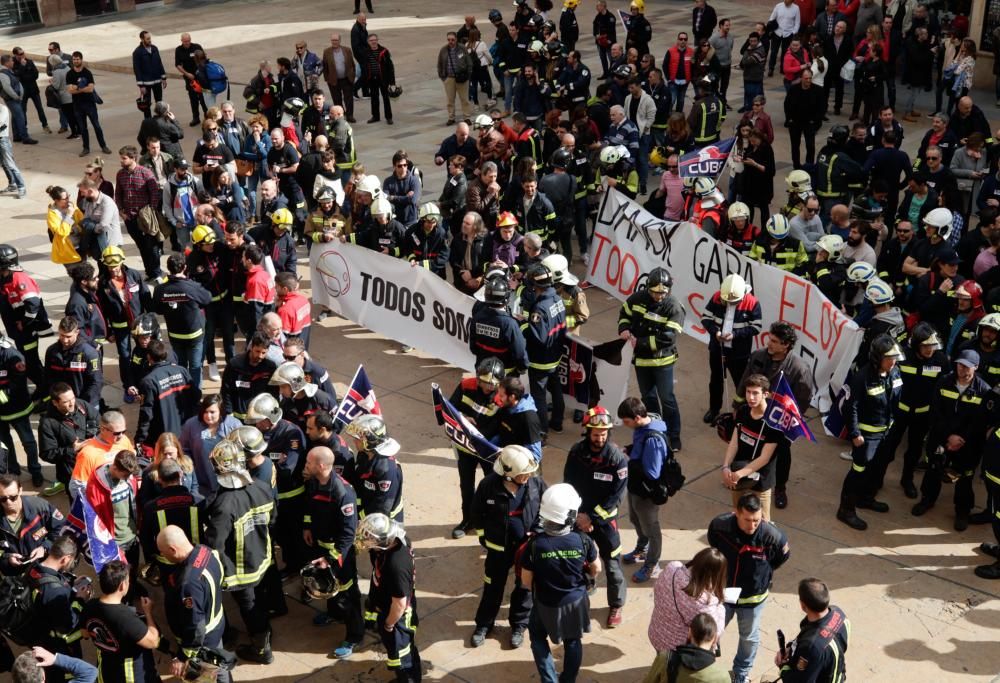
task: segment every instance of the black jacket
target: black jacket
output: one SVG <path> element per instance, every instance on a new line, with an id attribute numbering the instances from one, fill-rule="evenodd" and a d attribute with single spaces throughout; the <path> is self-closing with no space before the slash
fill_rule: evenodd
<path id="1" fill-rule="evenodd" d="M 139 531 L 139 536 L 145 558 L 149 561 L 157 560 L 161 565 L 169 565 L 159 554 L 156 542 L 157 535 L 168 525 L 178 526 L 184 531 L 189 541 L 196 545 L 200 540 L 204 515 L 205 499 L 193 493 L 182 485 L 163 487 L 158 495 L 145 503 L 142 507 L 141 525 Z"/>
<path id="2" fill-rule="evenodd" d="M 476 490 L 473 505 L 473 522 L 482 545 L 488 549 L 501 552 L 510 551 L 518 547 L 523 540 L 523 536 L 514 537 L 510 534 L 509 521 L 512 511 L 509 506 L 513 495 L 504 487 L 504 477 L 491 471 L 480 483 Z M 527 481 L 520 513 L 525 531 L 541 529 L 541 523 L 538 517 L 541 498 L 547 486 L 541 476 L 533 476 Z"/>
<path id="3" fill-rule="evenodd" d="M 401 467 L 394 457 L 380 455 L 373 452 L 359 451 L 356 457 L 355 480 L 351 482 L 356 492 L 359 508 L 358 512 L 360 520 L 372 513 L 382 513 L 398 521 L 403 522 L 403 504 L 402 495 L 403 477 Z"/>
<path id="4" fill-rule="evenodd" d="M 356 504 L 356 493 L 350 483 L 333 472 L 325 485 L 311 479 L 307 484 L 304 529 L 311 531 L 314 547 L 326 556 L 335 574 L 346 567 L 349 572 L 354 572 L 354 564 L 346 562 L 354 550 L 353 546 L 358 519 L 358 512 Z M 347 575 L 341 577 L 342 582 L 355 578 Z"/>
<path id="5" fill-rule="evenodd" d="M 138 389 L 143 398 L 139 408 L 139 416 L 135 439 L 136 444 L 154 445 L 161 434 L 165 432 L 180 434 L 184 422 L 197 413 L 197 406 L 200 399 L 199 392 L 194 388 L 190 374 L 187 369 L 175 364 L 164 361 L 153 366 L 138 384 Z"/>
<path id="6" fill-rule="evenodd" d="M 49 550 L 53 538 L 60 536 L 66 519 L 60 511 L 43 499 L 33 496 L 21 496 L 23 522 L 17 531 L 13 530 L 6 516 L 0 516 L 0 573 L 7 575 L 21 574 L 25 566 L 16 567 L 11 564 L 11 555 L 19 554 L 25 561 L 34 549 L 41 547 Z"/>
<path id="7" fill-rule="evenodd" d="M 39 420 L 38 435 L 39 456 L 43 461 L 55 464 L 67 474 L 67 480 L 75 464 L 76 456 L 74 445 L 76 441 L 84 442 L 98 433 L 98 413 L 84 402 L 77 401 L 75 410 L 67 415 L 63 415 L 54 406 L 49 405 L 47 411 Z"/>
<path id="8" fill-rule="evenodd" d="M 814 85 L 807 89 L 803 88 L 799 83 L 790 88 L 785 97 L 784 104 L 784 109 L 787 127 L 816 132 L 822 125 L 825 112 L 826 100 L 823 88 Z"/>
<path id="9" fill-rule="evenodd" d="M 739 527 L 734 513 L 728 512 L 713 519 L 708 528 L 708 541 L 711 546 L 719 550 L 727 560 L 727 586 L 743 588 L 736 607 L 754 607 L 768 597 L 774 571 L 788 560 L 790 553 L 787 535 L 772 523 L 763 520 L 753 535 L 745 534 Z"/>
<path id="10" fill-rule="evenodd" d="M 746 358 L 750 355 L 754 338 L 762 331 L 762 314 L 760 304 L 756 297 L 748 293 L 736 305 L 736 309 L 734 314 L 731 345 L 726 354 L 733 358 Z M 716 291 L 705 308 L 705 314 L 702 319 L 702 324 L 708 333 L 710 348 L 720 349 L 720 343 L 716 337 L 716 333 L 721 331 L 724 323 L 728 304 L 721 299 L 720 293 Z"/>
<path id="11" fill-rule="evenodd" d="M 959 394 L 956 385 L 957 375 L 954 371 L 939 378 L 931 398 L 931 408 L 929 412 L 930 428 L 927 441 L 927 452 L 932 454 L 938 446 L 944 446 L 950 435 L 958 435 L 966 441 L 964 448 L 971 453 L 978 453 L 985 437 L 987 399 L 991 391 L 990 385 L 977 374 L 973 376 L 973 381 L 963 393 Z"/>
<path id="12" fill-rule="evenodd" d="M 598 454 L 593 453 L 588 439 L 584 438 L 573 446 L 569 452 L 564 466 L 563 481 L 572 485 L 583 500 L 579 511 L 587 514 L 595 525 L 611 523 L 617 516 L 618 508 L 627 488 L 628 459 L 622 451 L 609 440 Z"/>
<path id="13" fill-rule="evenodd" d="M 257 366 L 250 366 L 248 353 L 244 353 L 236 356 L 226 365 L 222 378 L 220 391 L 223 399 L 224 413 L 240 419 L 244 417 L 249 402 L 260 393 L 269 393 L 277 395 L 273 388 L 268 385 L 271 376 L 278 366 L 272 361 L 265 357 Z"/>
<path id="14" fill-rule="evenodd" d="M 206 511 L 205 545 L 218 550 L 225 570 L 225 576 L 222 582 L 223 588 L 230 590 L 257 585 L 273 561 L 270 533 L 276 514 L 276 505 L 268 488 L 256 479 L 240 490 L 220 487 Z"/>
<path id="15" fill-rule="evenodd" d="M 95 347 L 81 339 L 69 349 L 64 349 L 59 342 L 54 343 L 45 352 L 45 375 L 46 385 L 40 394 L 47 395 L 51 385 L 61 381 L 69 384 L 78 399 L 86 402 L 96 409 L 100 400 L 100 392 L 103 385 L 103 375 L 99 357 Z"/>
<path id="16" fill-rule="evenodd" d="M 164 316 L 170 340 L 187 340 L 203 335 L 205 324 L 204 307 L 211 303 L 212 295 L 203 286 L 188 278 L 169 276 L 167 281 L 155 287 L 153 294 L 154 311 Z"/>
<path id="17" fill-rule="evenodd" d="M 75 283 L 70 287 L 68 300 L 65 309 L 65 315 L 74 317 L 80 325 L 80 338 L 96 346 L 103 344 L 107 337 L 107 324 L 100 308 L 96 294 L 85 292 Z"/>
<path id="18" fill-rule="evenodd" d="M 105 320 L 109 328 L 108 332 L 114 336 L 129 335 L 136 319 L 144 313 L 152 311 L 152 297 L 148 287 L 144 284 L 144 277 L 141 272 L 123 265 L 126 285 L 121 294 L 112 282 L 107 271 L 102 269 L 99 279 L 97 298 Z"/>
<path id="19" fill-rule="evenodd" d="M 657 304 L 647 290 L 641 290 L 630 295 L 620 309 L 618 324 L 618 333 L 628 330 L 637 339 L 633 361 L 636 366 L 665 366 L 674 364 L 677 359 L 677 339 L 683 332 L 683 325 L 685 314 L 684 308 L 673 296 L 668 294 Z"/>

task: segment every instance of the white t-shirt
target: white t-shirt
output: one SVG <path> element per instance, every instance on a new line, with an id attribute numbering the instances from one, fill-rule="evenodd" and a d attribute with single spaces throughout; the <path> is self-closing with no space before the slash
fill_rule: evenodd
<path id="1" fill-rule="evenodd" d="M 788 37 L 799 32 L 801 19 L 799 7 L 794 3 L 789 6 L 784 4 L 784 2 L 779 2 L 775 6 L 769 18 L 769 21 L 773 20 L 777 22 L 778 26 L 775 33 L 782 38 Z"/>

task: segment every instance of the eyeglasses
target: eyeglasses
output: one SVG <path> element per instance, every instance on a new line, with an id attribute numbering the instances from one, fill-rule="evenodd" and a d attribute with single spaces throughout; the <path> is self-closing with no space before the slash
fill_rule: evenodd
<path id="1" fill-rule="evenodd" d="M 101 428 L 103 429 L 116 437 L 122 436 L 126 434 L 126 430 L 116 431 L 109 427 L 106 426 Z"/>
<path id="2" fill-rule="evenodd" d="M 20 498 L 20 494 L 16 494 L 11 496 L 0 496 L 0 502 L 7 502 L 12 503 Z"/>
<path id="3" fill-rule="evenodd" d="M 804 207 L 803 211 L 810 213 L 815 213 L 819 211 L 818 207 L 816 208 Z"/>
<path id="4" fill-rule="evenodd" d="M 283 358 L 284 356 L 285 361 L 291 362 L 296 360 L 301 354 L 301 353 L 298 354 L 294 354 L 290 355 L 288 354 L 284 354 Z"/>
<path id="5" fill-rule="evenodd" d="M 927 156 L 926 159 L 927 161 L 936 160 L 941 160 L 941 157 L 939 156 Z"/>
<path id="6" fill-rule="evenodd" d="M 404 168 L 408 165 L 405 163 L 399 163 L 394 166 L 397 168 Z"/>

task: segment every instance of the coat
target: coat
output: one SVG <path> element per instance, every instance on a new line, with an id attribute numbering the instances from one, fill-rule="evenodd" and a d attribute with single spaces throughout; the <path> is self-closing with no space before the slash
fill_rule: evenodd
<path id="1" fill-rule="evenodd" d="M 47 226 L 52 240 L 51 259 L 54 263 L 65 265 L 79 262 L 81 258 L 73 242 L 73 224 L 71 216 L 66 216 L 50 205 L 47 216 Z"/>
<path id="2" fill-rule="evenodd" d="M 456 49 L 457 55 L 452 66 L 454 72 L 460 79 L 464 78 L 466 83 L 473 73 L 475 68 L 474 61 L 471 54 L 468 49 L 463 46 L 458 46 Z M 437 73 L 440 80 L 444 81 L 447 77 L 447 69 L 448 63 L 449 47 L 446 45 L 439 50 L 437 61 Z"/>
<path id="3" fill-rule="evenodd" d="M 331 46 L 324 50 L 322 59 L 324 80 L 331 84 L 336 83 L 336 66 L 333 54 L 334 48 Z M 344 58 L 344 64 L 346 79 L 351 83 L 355 82 L 356 70 L 354 54 L 351 48 L 341 46 L 339 49 L 343 52 Z"/>

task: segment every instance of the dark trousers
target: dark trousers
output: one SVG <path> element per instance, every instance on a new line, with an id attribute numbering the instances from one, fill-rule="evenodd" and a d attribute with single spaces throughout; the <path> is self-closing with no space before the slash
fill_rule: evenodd
<path id="1" fill-rule="evenodd" d="M 775 69 L 776 61 L 783 63 L 783 57 L 791 42 L 792 36 L 780 37 L 776 34 L 771 34 L 771 40 L 769 52 L 768 75 L 772 74 Z"/>
<path id="2" fill-rule="evenodd" d="M 493 86 L 489 71 L 489 68 L 480 64 L 474 70 L 473 76 L 470 80 L 469 87 L 469 96 L 471 101 L 478 106 L 479 103 L 479 89 L 481 88 L 484 95 L 489 99 L 493 99 Z"/>
<path id="3" fill-rule="evenodd" d="M 872 470 L 870 466 L 883 442 L 881 435 L 874 438 L 866 435 L 862 446 L 852 446 L 852 465 L 845 478 L 842 485 L 840 508 L 844 510 L 854 511 L 858 502 L 870 500 L 875 495 L 872 486 Z"/>
<path id="4" fill-rule="evenodd" d="M 985 483 L 987 495 L 987 504 L 985 509 L 990 513 L 992 530 L 996 541 L 1000 544 L 1000 484 L 987 476 L 985 479 Z"/>
<path id="5" fill-rule="evenodd" d="M 353 643 L 360 643 L 364 637 L 365 627 L 360 592 L 357 581 L 356 555 L 352 548 L 345 558 L 342 566 L 338 568 L 334 564 L 331 568 L 342 585 L 350 582 L 349 587 L 327 600 L 326 607 L 328 615 L 340 621 L 344 622 L 346 629 L 344 640 Z M 323 549 L 315 544 L 313 555 L 319 558 Z"/>
<path id="6" fill-rule="evenodd" d="M 968 515 L 975 503 L 975 497 L 973 489 L 973 478 L 981 456 L 980 450 L 972 447 L 965 447 L 951 453 L 947 451 L 942 456 L 933 454 L 929 455 L 929 464 L 920 486 L 921 501 L 933 505 L 941 493 L 943 470 L 947 465 L 959 474 L 959 478 L 954 484 L 953 501 L 957 515 Z"/>
<path id="7" fill-rule="evenodd" d="M 563 421 L 565 409 L 561 380 L 558 368 L 546 371 L 529 368 L 528 372 L 531 395 L 535 402 L 542 430 L 547 431 L 550 426 L 561 430 Z M 550 416 L 547 399 L 547 394 L 551 394 L 552 400 L 552 412 Z"/>
<path id="8" fill-rule="evenodd" d="M 282 547 L 282 557 L 285 563 L 286 570 L 298 571 L 306 561 L 306 547 L 302 536 L 304 495 L 299 495 L 288 498 L 278 500 L 278 516 L 276 542 Z"/>
<path id="9" fill-rule="evenodd" d="M 365 4 L 368 13 L 373 13 L 373 9 L 371 0 L 365 0 Z M 360 13 L 360 0 L 355 0 L 354 5 L 354 13 Z"/>
<path id="10" fill-rule="evenodd" d="M 254 589 L 256 601 L 260 603 L 265 613 L 275 612 L 282 613 L 287 612 L 287 604 L 283 588 L 281 576 L 275 560 L 271 562 L 261 581 Z M 272 558 L 276 557 L 276 552 L 272 542 Z"/>
<path id="11" fill-rule="evenodd" d="M 827 101 L 829 101 L 829 94 L 832 89 L 834 92 L 834 110 L 835 114 L 839 114 L 843 106 L 844 92 L 844 80 L 840 78 L 839 73 L 834 73 L 825 79 L 825 88 L 827 92 Z"/>
<path id="12" fill-rule="evenodd" d="M 145 93 L 142 98 L 151 106 L 143 111 L 144 118 L 151 118 L 152 114 L 152 105 L 163 100 L 163 87 L 161 82 L 154 85 L 145 86 Z"/>
<path id="13" fill-rule="evenodd" d="M 64 103 L 60 105 L 60 117 L 65 120 L 72 135 L 79 135 L 79 131 L 80 131 L 73 105 L 70 101 L 70 103 Z"/>
<path id="14" fill-rule="evenodd" d="M 752 82 L 744 80 L 744 96 L 743 109 L 740 111 L 749 111 L 752 109 L 753 99 L 758 95 L 764 95 L 763 81 L 754 81 Z"/>
<path id="15" fill-rule="evenodd" d="M 41 464 L 38 457 L 38 445 L 30 423 L 30 415 L 25 415 L 12 420 L 0 420 L 0 440 L 8 449 L 8 472 L 19 473 L 20 469 L 17 459 L 11 432 L 12 427 L 18 435 L 27 458 L 28 468 L 32 475 L 41 475 Z"/>
<path id="16" fill-rule="evenodd" d="M 791 444 L 787 439 L 782 438 L 778 440 L 775 451 L 773 456 L 776 463 L 776 481 L 775 488 L 778 490 L 785 490 L 790 476 L 791 458 L 791 454 L 790 450 Z"/>
<path id="17" fill-rule="evenodd" d="M 37 389 L 43 387 L 44 370 L 38 353 L 39 341 L 36 332 L 20 331 L 16 330 L 8 330 L 8 334 L 13 340 L 19 352 L 24 356 L 28 377 Z"/>
<path id="18" fill-rule="evenodd" d="M 327 82 L 329 87 L 332 99 L 335 105 L 343 107 L 346 113 L 347 119 L 354 119 L 354 85 L 346 78 L 342 78 L 334 82 Z"/>
<path id="19" fill-rule="evenodd" d="M 136 378 L 133 383 L 130 372 L 131 357 L 131 335 L 128 327 L 114 327 L 113 330 L 119 363 L 119 373 L 123 389 L 127 390 L 129 386 L 138 382 L 140 378 Z"/>
<path id="20" fill-rule="evenodd" d="M 223 342 L 223 349 L 225 360 L 230 361 L 235 354 L 235 349 L 232 302 L 224 298 L 219 301 L 211 303 L 206 309 L 206 322 L 204 340 L 204 359 L 206 363 L 216 363 L 215 337 L 217 330 L 221 335 Z"/>
<path id="21" fill-rule="evenodd" d="M 186 78 L 185 81 L 186 89 L 192 114 L 192 120 L 196 122 L 200 120 L 201 113 L 208 111 L 202 93 L 194 91 L 190 86 L 190 82 Z"/>
<path id="22" fill-rule="evenodd" d="M 90 140 L 87 122 L 89 120 L 93 126 L 98 145 L 102 148 L 107 147 L 103 131 L 100 125 L 96 103 L 92 102 L 74 103 L 74 109 L 83 145 L 83 150 L 89 150 L 90 146 Z"/>
<path id="23" fill-rule="evenodd" d="M 384 627 L 385 615 L 380 614 L 377 620 L 376 627 L 387 655 L 387 668 L 395 673 L 397 683 L 419 683 L 422 679 L 422 664 L 415 638 L 416 625 L 413 621 L 412 607 L 408 607 L 403 616 L 395 625 L 392 631 L 386 631 Z"/>
<path id="24" fill-rule="evenodd" d="M 237 604 L 242 618 L 249 634 L 253 636 L 266 633 L 270 628 L 266 609 L 263 603 L 257 599 L 255 587 L 244 587 L 230 592 Z"/>
<path id="25" fill-rule="evenodd" d="M 140 252 L 145 273 L 148 278 L 159 278 L 162 274 L 160 262 L 162 254 L 162 243 L 153 237 L 145 234 L 139 230 L 137 217 L 125 218 L 125 226 L 128 233 L 135 243 Z"/>
<path id="26" fill-rule="evenodd" d="M 723 403 L 725 373 L 727 372 L 733 383 L 734 388 L 737 388 L 746 368 L 748 358 L 735 358 L 728 354 L 724 355 L 720 346 L 715 344 L 710 344 L 710 380 L 709 384 L 710 404 L 710 410 L 717 412 L 721 410 Z"/>
<path id="27" fill-rule="evenodd" d="M 610 47 L 603 47 L 599 45 L 597 47 L 602 67 L 602 71 L 601 78 L 609 77 L 610 57 Z"/>
<path id="28" fill-rule="evenodd" d="M 391 100 L 387 89 L 389 84 L 382 81 L 373 79 L 368 84 L 370 92 L 372 118 L 376 120 L 380 120 L 380 113 L 379 104 L 380 96 L 384 103 L 385 119 L 392 120 Z"/>
<path id="29" fill-rule="evenodd" d="M 472 509 L 474 497 L 477 470 L 481 469 L 484 475 L 490 474 L 491 468 L 487 462 L 469 454 L 456 450 L 456 455 L 460 481 L 462 523 L 472 523 Z"/>
<path id="30" fill-rule="evenodd" d="M 39 91 L 35 90 L 33 93 L 25 94 L 24 102 L 30 101 L 34 103 L 35 109 L 38 115 L 39 120 L 44 129 L 48 127 L 47 116 L 45 110 Z M 24 108 L 25 118 L 28 110 L 25 103 Z"/>
<path id="31" fill-rule="evenodd" d="M 795 169 L 801 168 L 800 157 L 800 145 L 803 138 L 805 140 L 806 152 L 806 164 L 813 164 L 815 160 L 815 130 L 810 127 L 803 127 L 794 125 L 790 125 L 788 129 L 790 137 L 791 153 L 792 162 Z"/>
<path id="32" fill-rule="evenodd" d="M 507 579 L 514 562 L 515 548 L 510 548 L 504 551 L 488 549 L 484 569 L 484 588 L 474 622 L 477 628 L 492 627 L 498 614 L 503 600 Z M 508 620 L 511 627 L 527 627 L 532 603 L 532 593 L 526 589 L 515 578 L 515 585 L 511 593 Z"/>
<path id="33" fill-rule="evenodd" d="M 921 454 L 925 438 L 929 429 L 928 412 L 919 413 L 902 412 L 894 422 L 886 437 L 884 446 L 879 452 L 879 456 L 873 464 L 874 471 L 874 490 L 877 491 L 882 488 L 888 467 L 895 458 L 896 451 L 902 442 L 904 435 L 908 432 L 907 444 L 903 459 L 903 465 L 900 479 L 901 483 L 912 483 L 915 470 Z"/>
<path id="34" fill-rule="evenodd" d="M 589 534 L 597 546 L 607 579 L 607 596 L 609 607 L 624 607 L 626 596 L 626 584 L 620 558 L 621 552 L 621 542 L 616 520 L 598 523 L 600 520 L 594 520 L 593 530 Z"/>
<path id="35" fill-rule="evenodd" d="M 732 66 L 730 65 L 720 67 L 718 86 L 718 93 L 722 101 L 726 101 L 726 98 L 730 82 Z"/>

